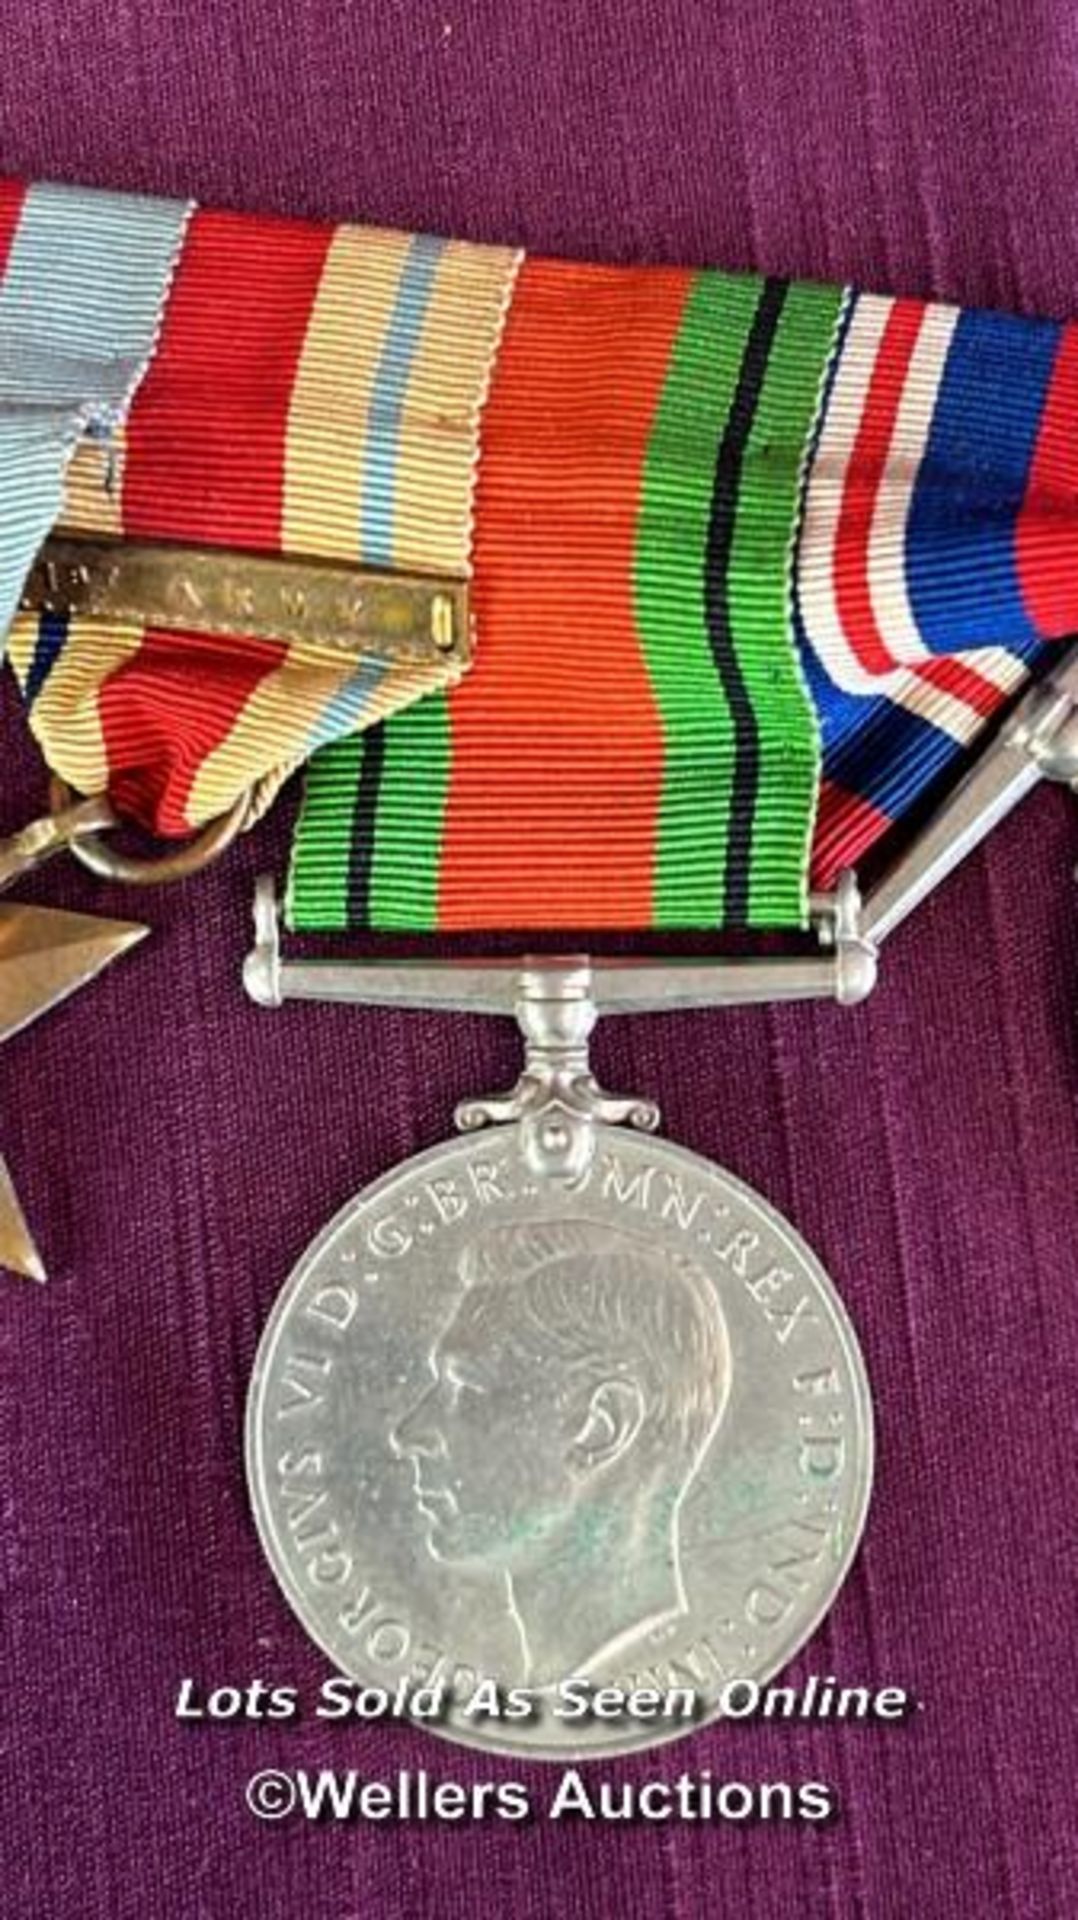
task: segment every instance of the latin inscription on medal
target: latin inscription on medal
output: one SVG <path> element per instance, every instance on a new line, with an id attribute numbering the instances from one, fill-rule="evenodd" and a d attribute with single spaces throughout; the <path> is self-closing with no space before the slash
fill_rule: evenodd
<path id="1" fill-rule="evenodd" d="M 451 1709 L 438 1731 L 478 1744 L 549 1755 L 626 1750 L 662 1738 L 663 1728 L 558 1719 L 541 1706 L 563 1680 L 696 1689 L 703 1711 L 731 1678 L 766 1679 L 787 1661 L 829 1607 L 857 1543 L 871 1480 L 871 1423 L 862 1364 L 842 1307 L 814 1258 L 773 1210 L 734 1180 L 679 1148 L 604 1128 L 589 1174 L 569 1187 L 535 1180 L 519 1150 L 516 1128 L 421 1155 L 362 1194 L 318 1239 L 285 1288 L 262 1342 L 249 1406 L 249 1470 L 262 1540 L 291 1605 L 340 1670 L 360 1682 L 442 1680 L 455 1700 L 483 1680 L 533 1690 L 540 1708 L 526 1720 L 475 1724 Z"/>

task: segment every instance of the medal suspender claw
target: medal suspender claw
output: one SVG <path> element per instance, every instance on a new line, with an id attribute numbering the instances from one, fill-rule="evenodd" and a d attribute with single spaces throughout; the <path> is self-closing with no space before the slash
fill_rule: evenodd
<path id="1" fill-rule="evenodd" d="M 260 1341 L 247 1408 L 247 1470 L 260 1538 L 287 1599 L 337 1667 L 358 1681 L 444 1690 L 432 1730 L 481 1746 L 554 1758 L 652 1745 L 657 1726 L 552 1711 L 566 1678 L 691 1686 L 700 1710 L 666 1737 L 716 1714 L 726 1683 L 777 1672 L 826 1614 L 857 1550 L 873 1477 L 872 1403 L 857 1341 L 838 1293 L 794 1228 L 734 1176 L 660 1137 L 653 1091 L 605 1092 L 589 1065 L 596 1020 L 634 1012 L 828 999 L 852 1008 L 874 991 L 883 943 L 1039 779 L 1078 780 L 1078 599 L 1074 585 L 1073 328 L 754 276 L 581 266 L 361 227 L 277 224 L 170 202 L 0 185 L 0 378 L 0 628 L 52 777 L 51 815 L 0 846 L 0 888 L 65 847 L 101 877 L 139 885 L 185 877 L 258 820 L 289 773 L 310 761 L 286 898 L 289 932 L 619 929 L 787 935 L 786 946 L 684 958 L 308 959 L 283 951 L 273 883 L 259 881 L 246 991 L 264 1009 L 306 999 L 515 1017 L 525 1051 L 516 1087 L 462 1100 L 454 1138 L 385 1173 L 330 1221 L 287 1280 Z M 146 929 L 11 904 L 0 908 L 0 1038 L 73 990 Z M 41 1278 L 41 1262 L 0 1165 L 0 1260 Z M 915 818 L 950 779 L 950 792 L 862 900 L 858 880 L 888 829 Z M 120 817 L 186 848 L 148 866 L 101 840 Z M 504 1720 L 470 1714 L 470 1690 L 482 1679 L 523 1688 L 535 1710 Z"/>

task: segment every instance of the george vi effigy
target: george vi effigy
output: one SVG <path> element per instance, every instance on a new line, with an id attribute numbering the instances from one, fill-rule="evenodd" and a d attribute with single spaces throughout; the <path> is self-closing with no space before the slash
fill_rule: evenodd
<path id="1" fill-rule="evenodd" d="M 430 1354 L 431 1384 L 391 1431 L 391 1446 L 410 1466 L 431 1556 L 447 1565 L 478 1563 L 499 1573 L 521 1644 L 523 1678 L 540 1687 L 615 1661 L 640 1637 L 684 1615 L 688 1607 L 678 1549 L 681 1505 L 720 1424 L 730 1390 L 731 1356 L 726 1326 L 714 1289 L 693 1262 L 611 1226 L 568 1220 L 492 1228 L 465 1246 L 457 1267 L 461 1296 Z"/>
<path id="2" fill-rule="evenodd" d="M 248 1469 L 258 1530 L 289 1602 L 340 1672 L 363 1687 L 441 1687 L 447 1710 L 421 1724 L 471 1745 L 544 1757 L 624 1751 L 687 1731 L 687 1725 L 562 1719 L 556 1710 L 562 1685 L 692 1689 L 697 1726 L 716 1715 L 729 1680 L 771 1677 L 824 1614 L 855 1552 L 871 1480 L 871 1421 L 862 1362 L 842 1307 L 815 1257 L 767 1203 L 721 1169 L 654 1137 L 596 1128 L 596 1152 L 581 1175 L 560 1182 L 537 1176 L 514 1126 L 494 1138 L 464 1138 L 418 1155 L 351 1200 L 299 1260 L 262 1336 L 248 1403 Z M 535 1710 L 521 1717 L 470 1710 L 478 1684 L 521 1690 Z"/>

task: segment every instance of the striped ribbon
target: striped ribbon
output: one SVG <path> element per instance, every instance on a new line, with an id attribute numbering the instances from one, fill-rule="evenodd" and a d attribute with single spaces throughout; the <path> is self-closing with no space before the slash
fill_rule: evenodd
<path id="1" fill-rule="evenodd" d="M 471 577 L 476 664 L 458 685 L 443 663 L 410 672 L 365 660 L 332 663 L 299 644 L 22 615 L 11 626 L 11 656 L 47 758 L 84 791 L 107 785 L 119 807 L 165 834 L 182 834 L 231 803 L 240 789 L 313 755 L 290 875 L 289 913 L 296 927 L 791 926 L 804 923 L 809 885 L 826 885 L 959 766 L 982 728 L 1078 620 L 1078 334 L 1073 327 L 751 276 L 573 265 L 379 230 L 251 218 L 63 190 L 0 188 L 0 614 L 5 618 L 38 542 L 57 514 L 72 528 Z"/>
<path id="2" fill-rule="evenodd" d="M 466 576 L 479 413 L 516 263 L 514 254 L 361 228 L 243 217 L 198 210 L 190 217 L 151 363 L 107 446 L 84 439 L 69 468 L 62 526 L 73 530 Z M 229 807 L 245 788 L 275 780 L 319 747 L 449 683 L 457 668 L 442 659 L 408 668 L 292 642 L 190 632 L 94 618 L 22 617 L 11 629 L 10 655 L 47 760 L 80 791 L 108 790 L 118 809 L 166 836 L 181 836 Z M 107 211 L 113 196 L 88 196 Z M 36 343 L 52 350 L 47 327 Z"/>
<path id="3" fill-rule="evenodd" d="M 32 558 L 62 511 L 65 471 L 80 438 L 108 440 L 130 402 L 153 348 L 160 312 L 189 211 L 179 202 L 89 193 L 69 188 L 0 183 L 0 637 L 8 630 Z"/>
<path id="4" fill-rule="evenodd" d="M 473 559 L 479 666 L 456 688 L 314 762 L 292 871 L 291 916 L 297 926 L 775 925 L 799 919 L 817 779 L 817 733 L 784 619 L 787 560 L 800 463 L 839 306 L 838 293 L 725 276 L 582 268 L 527 261 L 518 282 L 484 419 Z"/>
<path id="5" fill-rule="evenodd" d="M 811 448 L 793 584 L 793 617 L 823 740 L 823 781 L 813 859 L 814 881 L 825 887 L 940 779 L 960 765 L 982 727 L 1047 654 L 1046 643 L 1078 628 L 1078 328 L 909 300 L 850 295 Z"/>

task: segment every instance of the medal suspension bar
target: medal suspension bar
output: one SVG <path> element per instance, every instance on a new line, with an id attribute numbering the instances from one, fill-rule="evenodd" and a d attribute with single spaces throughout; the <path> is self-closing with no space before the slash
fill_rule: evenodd
<path id="1" fill-rule="evenodd" d="M 693 958 L 591 958 L 581 955 L 456 960 L 298 959 L 282 957 L 278 908 L 272 878 L 260 878 L 255 893 L 255 943 L 244 964 L 244 982 L 251 999 L 268 1008 L 296 999 L 517 1015 L 523 1026 L 522 1005 L 544 998 L 584 998 L 599 1015 L 822 999 L 849 1006 L 864 1000 L 875 986 L 880 945 L 1043 778 L 1078 789 L 1078 643 L 1071 645 L 1054 671 L 1027 692 L 987 749 L 930 818 L 922 833 L 873 887 L 863 902 L 854 872 L 842 873 L 833 892 L 812 895 L 809 912 L 817 950 L 806 954 Z"/>

